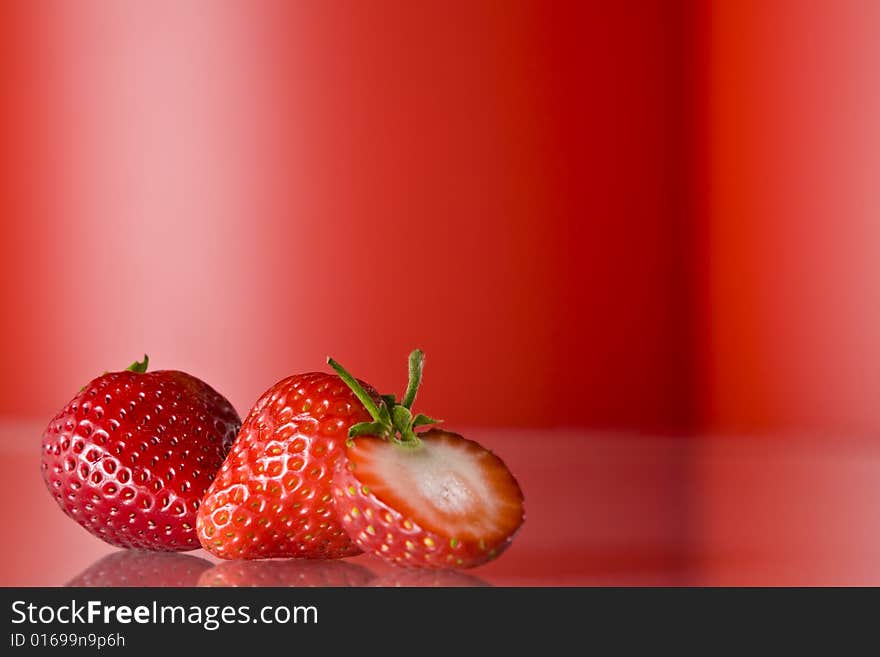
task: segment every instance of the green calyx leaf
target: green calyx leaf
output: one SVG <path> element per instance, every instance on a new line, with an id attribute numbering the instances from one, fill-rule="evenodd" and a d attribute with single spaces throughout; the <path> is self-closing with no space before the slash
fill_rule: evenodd
<path id="1" fill-rule="evenodd" d="M 372 398 L 363 388 L 360 383 L 337 362 L 329 357 L 327 361 L 340 377 L 353 392 L 373 418 L 378 422 L 382 422 L 383 416 L 375 402 Z M 384 415 L 387 416 L 388 412 L 386 407 Z"/>
<path id="2" fill-rule="evenodd" d="M 148 355 L 144 353 L 144 357 L 143 361 L 136 361 L 129 366 L 126 370 L 138 373 L 145 373 L 148 367 L 149 359 Z"/>
<path id="3" fill-rule="evenodd" d="M 392 408 L 392 418 L 394 427 L 404 441 L 409 440 L 414 440 L 412 425 L 412 415 L 409 409 L 401 405 L 397 405 Z"/>
<path id="4" fill-rule="evenodd" d="M 420 441 L 414 431 L 415 427 L 443 422 L 423 414 L 413 415 L 411 408 L 415 400 L 422 378 L 424 363 L 424 353 L 417 348 L 409 355 L 409 379 L 407 389 L 400 404 L 394 395 L 382 395 L 379 404 L 364 390 L 362 385 L 349 372 L 331 357 L 326 360 L 362 403 L 374 422 L 362 422 L 349 428 L 349 437 L 366 436 L 374 436 L 402 444 L 416 444 Z"/>
<path id="5" fill-rule="evenodd" d="M 355 437 L 361 435 L 371 435 L 381 437 L 391 436 L 393 429 L 386 399 L 382 399 L 381 403 L 377 405 L 376 401 L 366 392 L 361 384 L 340 364 L 333 359 L 328 357 L 327 362 L 337 373 L 364 406 L 374 421 L 361 423 L 352 426 L 349 430 L 349 437 Z"/>
<path id="6" fill-rule="evenodd" d="M 414 402 L 422 379 L 424 363 L 424 353 L 419 349 L 414 349 L 409 356 L 409 379 L 407 388 L 402 403 L 407 409 L 411 410 Z"/>
<path id="7" fill-rule="evenodd" d="M 411 423 L 413 428 L 420 426 L 442 423 L 444 421 L 435 419 L 423 414 L 417 414 Z"/>
<path id="8" fill-rule="evenodd" d="M 412 421 L 412 414 L 409 409 L 404 406 L 396 405 L 392 409 L 391 413 L 392 413 L 393 426 L 399 431 L 403 431 L 411 425 Z"/>
<path id="9" fill-rule="evenodd" d="M 137 373 L 145 373 L 148 367 L 149 359 L 148 355 L 144 353 L 144 357 L 143 361 L 135 361 L 128 367 L 124 371 L 129 371 Z M 109 370 L 105 370 L 102 372 L 102 376 L 109 374 Z M 83 386 L 79 391 L 85 390 L 86 386 Z"/>
<path id="10" fill-rule="evenodd" d="M 353 438 L 354 437 L 367 435 L 376 436 L 382 436 L 386 431 L 385 426 L 377 422 L 363 422 L 353 425 L 349 430 L 349 437 Z"/>

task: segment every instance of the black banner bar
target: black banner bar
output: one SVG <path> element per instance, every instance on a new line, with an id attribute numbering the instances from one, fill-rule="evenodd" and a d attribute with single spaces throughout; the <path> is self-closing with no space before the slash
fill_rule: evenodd
<path id="1" fill-rule="evenodd" d="M 445 589 L 314 589 L 294 588 L 216 589 L 2 588 L 4 629 L 0 654 L 67 654 L 70 650 L 106 654 L 166 650 L 176 654 L 186 646 L 197 646 L 199 651 L 241 655 L 259 648 L 274 656 L 278 650 L 320 649 L 331 654 L 422 654 L 422 649 L 468 655 L 477 643 L 496 649 L 522 649 L 526 641 L 538 641 L 544 649 L 578 647 L 578 652 L 611 643 L 618 647 L 643 645 L 646 640 L 654 645 L 710 647 L 705 641 L 749 646 L 746 637 L 761 636 L 765 648 L 776 634 L 788 645 L 790 639 L 814 636 L 836 616 L 851 628 L 858 625 L 871 607 L 857 591 L 774 589 L 519 589 L 497 588 Z M 852 613 L 840 614 L 852 599 Z"/>

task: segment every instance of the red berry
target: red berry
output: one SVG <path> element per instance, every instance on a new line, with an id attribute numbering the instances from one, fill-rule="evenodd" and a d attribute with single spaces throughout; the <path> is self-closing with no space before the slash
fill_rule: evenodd
<path id="1" fill-rule="evenodd" d="M 158 552 L 148 552 L 137 550 L 126 550 L 112 553 L 97 561 L 68 583 L 67 587 L 192 587 L 197 585 L 201 574 L 211 568 L 212 564 L 207 560 L 193 556 L 176 553 Z"/>
<path id="2" fill-rule="evenodd" d="M 230 561 L 222 563 L 203 573 L 199 581 L 199 586 L 208 587 L 361 587 L 367 585 L 374 577 L 372 572 L 362 566 L 341 560 L 327 560 L 323 561 L 299 559 L 248 561 Z"/>
<path id="3" fill-rule="evenodd" d="M 227 459 L 204 499 L 197 520 L 198 536 L 203 546 L 218 557 L 229 559 L 254 559 L 278 557 L 339 558 L 359 553 L 337 519 L 331 494 L 331 483 L 350 425 L 370 419 L 367 411 L 339 377 L 324 373 L 308 373 L 289 377 L 277 383 L 262 395 L 248 415 Z"/>
<path id="4" fill-rule="evenodd" d="M 469 568 L 493 559 L 507 548 L 524 519 L 523 496 L 518 484 L 502 460 L 480 445 L 457 434 L 436 429 L 416 434 L 413 427 L 438 422 L 424 415 L 413 415 L 410 410 L 421 380 L 423 356 L 417 349 L 410 355 L 410 381 L 401 405 L 391 396 L 384 396 L 378 405 L 357 389 L 359 385 L 337 362 L 330 363 L 364 403 L 373 420 L 351 427 L 344 465 L 335 474 L 333 492 L 337 510 L 347 532 L 359 547 L 397 565 L 436 568 Z"/>
<path id="5" fill-rule="evenodd" d="M 357 437 L 347 449 L 347 465 L 336 474 L 334 489 L 337 509 L 349 534 L 361 549 L 372 552 L 387 561 L 404 566 L 440 568 L 470 568 L 493 559 L 506 549 L 523 520 L 522 495 L 516 481 L 499 458 L 476 443 L 453 433 L 433 429 L 417 435 L 417 445 L 401 444 L 375 437 Z"/>
<path id="6" fill-rule="evenodd" d="M 239 428 L 240 420 L 231 404 L 207 384 L 186 373 L 168 370 L 145 373 L 147 359 L 126 371 L 103 374 L 86 385 L 50 422 L 42 437 L 42 474 L 48 489 L 64 512 L 94 535 L 115 546 L 156 550 L 179 551 L 199 548 L 195 531 L 196 513 L 202 497 L 219 468 Z"/>

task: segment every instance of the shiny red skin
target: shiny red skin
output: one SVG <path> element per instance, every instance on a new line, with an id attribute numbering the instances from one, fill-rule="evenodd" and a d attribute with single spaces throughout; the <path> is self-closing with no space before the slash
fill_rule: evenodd
<path id="1" fill-rule="evenodd" d="M 199 586 L 208 587 L 362 587 L 368 585 L 374 578 L 373 572 L 359 565 L 341 560 L 327 560 L 287 559 L 285 560 L 240 561 L 229 561 L 221 563 L 203 573 L 199 580 Z"/>
<path id="2" fill-rule="evenodd" d="M 94 563 L 68 583 L 67 587 L 193 587 L 197 585 L 201 575 L 212 567 L 211 562 L 195 556 L 177 553 L 159 552 L 150 552 L 138 550 L 125 550 L 112 553 Z"/>
<path id="3" fill-rule="evenodd" d="M 41 471 L 48 490 L 64 512 L 96 537 L 118 547 L 168 551 L 182 551 L 200 548 L 195 531 L 196 514 L 201 499 L 223 461 L 241 424 L 233 405 L 203 381 L 179 371 L 164 370 L 144 373 L 125 371 L 105 374 L 91 381 L 52 419 L 43 434 Z"/>
<path id="4" fill-rule="evenodd" d="M 205 549 L 223 559 L 306 558 L 341 558 L 361 552 L 344 531 L 336 515 L 331 494 L 332 477 L 343 450 L 349 426 L 371 420 L 367 410 L 338 376 L 324 373 L 306 373 L 285 378 L 264 393 L 249 413 L 226 460 L 204 499 L 197 518 L 198 537 Z M 378 395 L 370 386 L 363 384 L 367 392 L 378 399 Z"/>

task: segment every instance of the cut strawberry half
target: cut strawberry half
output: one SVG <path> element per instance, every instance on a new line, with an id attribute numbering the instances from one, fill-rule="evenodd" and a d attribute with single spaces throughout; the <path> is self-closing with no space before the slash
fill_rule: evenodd
<path id="1" fill-rule="evenodd" d="M 358 481 L 372 491 L 377 498 L 429 531 L 452 538 L 497 543 L 511 534 L 522 522 L 522 496 L 518 485 L 503 462 L 496 456 L 475 442 L 453 433 L 433 429 L 418 435 L 418 442 L 411 445 L 370 438 L 356 440 L 347 452 L 350 465 Z"/>
<path id="2" fill-rule="evenodd" d="M 524 520 L 523 497 L 517 482 L 501 459 L 477 443 L 454 433 L 435 429 L 416 434 L 412 426 L 437 422 L 422 415 L 413 417 L 410 408 L 421 378 L 422 354 L 417 350 L 410 359 L 410 383 L 402 405 L 389 396 L 383 397 L 383 405 L 366 406 L 375 421 L 352 426 L 343 465 L 333 479 L 337 513 L 350 537 L 363 549 L 397 564 L 426 567 L 472 567 L 494 558 L 505 549 Z M 357 382 L 335 362 L 330 362 L 360 398 Z"/>

